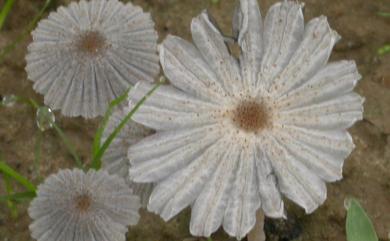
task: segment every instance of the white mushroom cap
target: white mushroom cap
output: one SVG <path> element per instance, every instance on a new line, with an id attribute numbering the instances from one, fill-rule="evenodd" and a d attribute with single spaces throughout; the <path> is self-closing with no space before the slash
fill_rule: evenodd
<path id="1" fill-rule="evenodd" d="M 139 219 L 138 209 L 140 208 L 139 198 L 135 195 L 122 178 L 110 175 L 105 171 L 97 171 L 91 170 L 86 173 L 78 169 L 70 170 L 66 169 L 50 176 L 42 184 L 38 186 L 37 197 L 32 201 L 28 210 L 29 214 L 33 221 L 30 227 L 32 237 L 38 241 L 84 241 L 88 240 L 103 241 L 126 241 L 125 235 L 128 229 L 127 225 L 135 225 Z"/>
<path id="2" fill-rule="evenodd" d="M 310 213 L 317 209 L 327 198 L 326 183 L 341 180 L 343 163 L 355 146 L 347 129 L 363 117 L 363 98 L 352 91 L 360 77 L 355 63 L 351 61 L 328 62 L 332 49 L 339 38 L 338 34 L 331 29 L 326 18 L 322 16 L 311 20 L 305 25 L 301 4 L 295 1 L 283 1 L 272 5 L 263 22 L 257 0 L 241 0 L 234 17 L 234 26 L 238 44 L 241 50 L 239 59 L 230 54 L 226 40 L 207 13 L 203 12 L 193 19 L 191 27 L 193 44 L 178 37 L 169 35 L 159 47 L 161 65 L 171 85 L 160 87 L 151 95 L 134 115 L 133 120 L 143 125 L 156 130 L 156 134 L 149 136 L 130 147 L 128 153 L 131 164 L 129 175 L 135 182 L 156 184 L 149 201 L 148 210 L 158 214 L 165 220 L 169 220 L 189 205 L 192 209 L 190 228 L 191 233 L 196 236 L 209 236 L 221 226 L 231 236 L 241 239 L 255 226 L 257 210 L 261 208 L 266 216 L 277 218 L 285 217 L 283 197 L 287 197 Z M 133 102 L 139 101 L 153 86 L 147 83 L 139 83 L 130 91 L 129 96 Z"/>
<path id="3" fill-rule="evenodd" d="M 36 28 L 32 33 L 33 41 L 28 48 L 28 54 L 26 58 L 28 78 L 34 82 L 34 89 L 45 96 L 45 104 L 54 109 L 60 109 L 65 116 L 82 116 L 86 118 L 92 118 L 104 114 L 110 101 L 122 94 L 133 84 L 139 81 L 153 82 L 159 71 L 159 63 L 157 53 L 157 40 L 158 36 L 154 28 L 154 24 L 149 13 L 144 13 L 142 9 L 129 3 L 125 4 L 117 0 L 93 0 L 88 2 L 83 0 L 78 3 L 73 2 L 67 7 L 60 7 L 57 11 L 50 14 L 47 19 L 41 20 Z"/>

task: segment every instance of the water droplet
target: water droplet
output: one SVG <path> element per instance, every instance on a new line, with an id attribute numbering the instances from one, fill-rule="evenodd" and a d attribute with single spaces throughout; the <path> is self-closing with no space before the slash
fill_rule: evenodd
<path id="1" fill-rule="evenodd" d="M 13 107 L 17 101 L 17 96 L 13 95 L 5 95 L 1 100 L 0 105 L 2 106 L 9 107 Z"/>
<path id="2" fill-rule="evenodd" d="M 351 203 L 351 198 L 348 198 L 348 197 L 344 199 L 344 207 L 347 211 L 350 207 Z"/>
<path id="3" fill-rule="evenodd" d="M 55 121 L 55 116 L 51 109 L 48 107 L 44 106 L 37 108 L 36 119 L 36 123 L 38 127 L 42 132 L 52 128 L 53 125 Z"/>

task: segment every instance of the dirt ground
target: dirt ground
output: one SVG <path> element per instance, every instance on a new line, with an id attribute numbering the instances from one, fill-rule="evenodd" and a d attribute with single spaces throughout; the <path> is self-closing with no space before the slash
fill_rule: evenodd
<path id="1" fill-rule="evenodd" d="M 305 0 L 305 20 L 321 15 L 327 16 L 331 25 L 343 38 L 337 45 L 332 55 L 332 60 L 347 59 L 355 59 L 363 78 L 356 90 L 366 98 L 364 119 L 350 129 L 357 147 L 345 163 L 343 180 L 328 185 L 328 200 L 316 211 L 310 215 L 305 215 L 303 210 L 292 204 L 288 204 L 289 221 L 266 220 L 267 240 L 284 241 L 292 240 L 311 241 L 345 241 L 345 215 L 344 200 L 348 197 L 355 197 L 359 199 L 373 221 L 380 240 L 388 240 L 390 235 L 390 54 L 378 57 L 376 50 L 390 41 L 390 18 L 378 16 L 377 11 L 390 12 L 390 0 Z M 34 169 L 34 159 L 39 133 L 35 123 L 35 113 L 30 107 L 18 104 L 8 108 L 0 107 L 0 153 L 5 161 L 38 184 L 39 177 Z M 218 4 L 211 4 L 209 0 L 136 0 L 133 2 L 152 12 L 156 25 L 162 39 L 168 33 L 190 39 L 189 26 L 192 17 L 196 16 L 203 8 L 209 8 L 225 33 L 230 33 L 231 18 L 235 0 L 220 0 Z M 190 212 L 186 210 L 166 224 L 158 217 L 143 211 L 140 223 L 129 230 L 128 241 L 188 241 L 205 240 L 190 237 L 188 226 Z M 42 104 L 43 98 L 34 92 L 24 70 L 26 46 L 32 40 L 28 37 L 6 59 L 0 66 L 0 96 L 14 94 L 20 96 L 33 98 Z M 39 168 L 40 173 L 44 177 L 62 168 L 74 166 L 74 162 L 61 141 L 52 129 L 43 133 L 41 158 Z M 57 122 L 75 145 L 82 159 L 86 162 L 90 161 L 91 144 L 99 120 L 84 120 L 80 118 L 66 118 L 56 113 Z M 18 0 L 15 4 L 4 28 L 0 33 L 0 49 L 13 41 L 44 4 L 44 0 Z M 26 241 L 31 240 L 28 228 L 30 220 L 26 212 L 27 202 L 19 204 L 19 218 L 12 219 L 9 210 L 4 203 L 0 203 L 0 240 L 9 241 Z M 232 240 L 221 230 L 212 238 L 216 241 Z M 275 0 L 260 0 L 263 15 Z M 55 10 L 59 5 L 69 3 L 69 0 L 58 0 L 50 7 L 50 11 Z M 0 195 L 4 193 L 4 185 L 0 178 Z M 5 2 L 1 0 L 0 7 Z"/>

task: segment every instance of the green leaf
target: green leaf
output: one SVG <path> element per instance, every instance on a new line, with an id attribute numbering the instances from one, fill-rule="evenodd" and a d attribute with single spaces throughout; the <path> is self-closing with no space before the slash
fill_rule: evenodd
<path id="1" fill-rule="evenodd" d="M 128 122 L 132 117 L 134 114 L 141 106 L 146 100 L 162 83 L 163 82 L 159 82 L 139 101 L 136 104 L 133 108 L 127 115 L 120 123 L 105 141 L 94 156 L 90 168 L 92 168 L 96 170 L 99 170 L 101 166 L 101 159 L 105 152 L 107 150 L 111 143 L 114 139 Z"/>
<path id="2" fill-rule="evenodd" d="M 6 175 L 13 179 L 23 186 L 28 190 L 32 192 L 35 192 L 36 190 L 35 185 L 31 183 L 28 179 L 23 176 L 16 171 L 14 170 L 4 162 L 2 161 L 0 161 L 0 172 L 1 172 Z"/>
<path id="3" fill-rule="evenodd" d="M 347 241 L 378 241 L 378 238 L 375 232 L 373 225 L 371 221 L 357 200 L 353 199 L 348 200 L 347 217 L 346 223 Z"/>

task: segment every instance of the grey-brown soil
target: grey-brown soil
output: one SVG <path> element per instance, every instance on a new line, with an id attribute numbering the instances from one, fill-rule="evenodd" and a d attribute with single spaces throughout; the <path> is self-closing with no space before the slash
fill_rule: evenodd
<path id="1" fill-rule="evenodd" d="M 301 209 L 292 204 L 288 204 L 289 222 L 266 220 L 267 240 L 290 240 L 294 237 L 301 241 L 345 240 L 345 220 L 346 212 L 343 205 L 345 197 L 355 197 L 359 199 L 372 219 L 381 240 L 388 240 L 390 229 L 390 54 L 379 57 L 375 51 L 386 43 L 390 43 L 390 18 L 381 17 L 375 14 L 379 11 L 390 12 L 390 0 L 306 0 L 305 15 L 306 20 L 321 15 L 327 16 L 333 28 L 337 30 L 343 38 L 337 45 L 332 55 L 332 60 L 345 59 L 355 59 L 363 78 L 356 90 L 366 98 L 364 120 L 356 124 L 351 130 L 357 148 L 346 161 L 344 171 L 344 179 L 336 183 L 328 184 L 328 200 L 316 211 L 310 215 L 305 215 Z M 34 154 L 39 132 L 35 123 L 35 113 L 30 107 L 18 104 L 10 108 L 0 107 L 0 150 L 3 160 L 38 184 L 39 179 L 34 168 Z M 190 39 L 189 26 L 191 18 L 199 14 L 202 9 L 209 8 L 226 33 L 230 33 L 231 17 L 235 0 L 222 0 L 217 4 L 211 4 L 209 0 L 135 0 L 134 2 L 151 11 L 162 39 L 168 33 Z M 141 222 L 135 227 L 129 228 L 128 241 L 185 241 L 206 240 L 192 238 L 188 231 L 189 213 L 188 209 L 166 224 L 159 217 L 143 212 Z M 14 94 L 25 97 L 33 98 L 42 104 L 42 97 L 34 92 L 24 70 L 26 46 L 32 39 L 28 38 L 6 58 L 0 66 L 0 95 Z M 74 166 L 74 162 L 61 141 L 52 129 L 43 133 L 41 158 L 39 169 L 43 178 L 61 168 Z M 87 121 L 80 118 L 65 118 L 56 112 L 57 122 L 77 148 L 77 151 L 85 162 L 90 161 L 90 152 L 93 135 L 100 120 Z M 5 27 L 0 33 L 0 48 L 12 42 L 44 4 L 44 0 L 18 0 L 15 5 Z M 14 220 L 4 202 L 0 204 L 0 240 L 15 241 L 24 241 L 31 240 L 28 229 L 30 219 L 26 213 L 27 201 L 19 205 L 19 217 Z M 212 237 L 217 241 L 232 240 L 221 230 Z M 275 0 L 260 0 L 263 14 Z M 51 6 L 50 11 L 62 4 L 68 4 L 70 0 L 58 0 Z M 4 194 L 4 183 L 0 179 L 0 194 Z"/>

